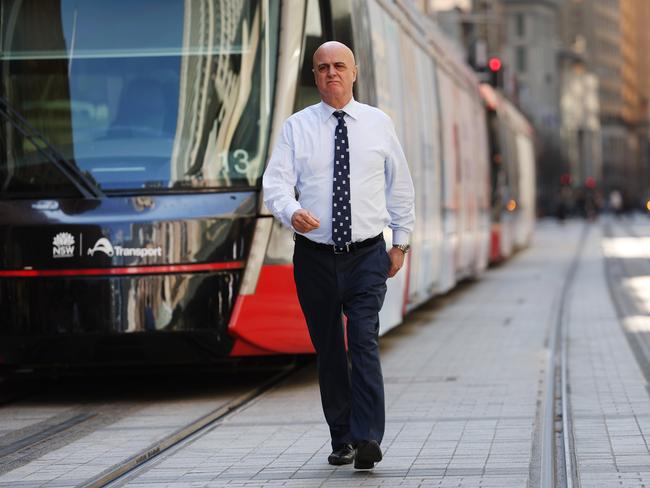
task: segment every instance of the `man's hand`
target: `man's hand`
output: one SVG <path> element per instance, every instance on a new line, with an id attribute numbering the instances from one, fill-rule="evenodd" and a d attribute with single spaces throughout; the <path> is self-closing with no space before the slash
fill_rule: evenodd
<path id="1" fill-rule="evenodd" d="M 390 278 L 396 275 L 398 271 L 402 268 L 404 261 L 405 257 L 405 253 L 398 248 L 392 247 L 388 252 L 391 262 L 391 266 L 388 275 L 389 279 Z"/>
<path id="2" fill-rule="evenodd" d="M 291 224 L 295 230 L 301 233 L 306 233 L 311 231 L 319 227 L 320 223 L 318 219 L 308 211 L 304 209 L 300 209 L 293 213 L 291 220 Z"/>

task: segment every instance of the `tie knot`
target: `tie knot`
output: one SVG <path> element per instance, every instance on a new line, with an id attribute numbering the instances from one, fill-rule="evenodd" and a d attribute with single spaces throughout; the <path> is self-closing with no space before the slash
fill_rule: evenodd
<path id="1" fill-rule="evenodd" d="M 334 111 L 333 113 L 336 118 L 340 121 L 343 120 L 343 119 L 346 114 L 344 111 Z"/>

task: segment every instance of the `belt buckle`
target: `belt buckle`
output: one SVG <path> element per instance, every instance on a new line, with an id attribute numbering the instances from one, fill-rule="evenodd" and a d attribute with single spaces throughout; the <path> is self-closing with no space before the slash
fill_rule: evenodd
<path id="1" fill-rule="evenodd" d="M 351 243 L 347 242 L 349 243 L 345 243 L 345 248 L 340 250 L 339 251 L 336 244 L 333 244 L 333 246 L 334 254 L 337 255 L 341 254 L 350 253 L 350 247 Z"/>

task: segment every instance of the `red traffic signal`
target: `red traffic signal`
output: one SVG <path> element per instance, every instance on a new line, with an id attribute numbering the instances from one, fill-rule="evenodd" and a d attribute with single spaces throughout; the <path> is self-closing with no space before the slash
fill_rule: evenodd
<path id="1" fill-rule="evenodd" d="M 497 72 L 501 69 L 502 65 L 501 59 L 497 57 L 493 57 L 489 59 L 488 64 L 489 69 L 493 72 Z"/>

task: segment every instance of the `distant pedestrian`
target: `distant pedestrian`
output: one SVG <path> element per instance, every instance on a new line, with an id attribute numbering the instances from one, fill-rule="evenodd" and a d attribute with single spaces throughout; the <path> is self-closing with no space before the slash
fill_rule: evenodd
<path id="1" fill-rule="evenodd" d="M 609 197 L 609 204 L 611 212 L 615 214 L 617 217 L 621 216 L 623 208 L 623 199 L 621 193 L 615 189 L 610 192 Z"/>
<path id="2" fill-rule="evenodd" d="M 572 193 L 570 187 L 562 186 L 558 194 L 556 206 L 556 216 L 560 223 L 564 223 L 571 209 L 572 203 Z"/>
<path id="3" fill-rule="evenodd" d="M 414 222 L 414 190 L 407 163 L 390 118 L 380 110 L 353 100 L 352 88 L 358 74 L 352 50 L 338 42 L 325 42 L 313 55 L 313 70 L 322 101 L 293 115 L 285 122 L 263 178 L 264 202 L 277 218 L 295 230 L 294 275 L 299 299 L 316 352 L 322 405 L 330 431 L 332 450 L 327 462 L 334 465 L 354 463 L 355 469 L 371 469 L 382 459 L 381 444 L 385 426 L 384 390 L 378 346 L 379 314 L 386 291 L 386 279 L 393 276 L 402 268 Z M 382 232 L 387 225 L 392 229 L 393 246 L 387 254 Z M 347 337 L 349 360 L 345 350 L 343 314 L 347 317 Z"/>

